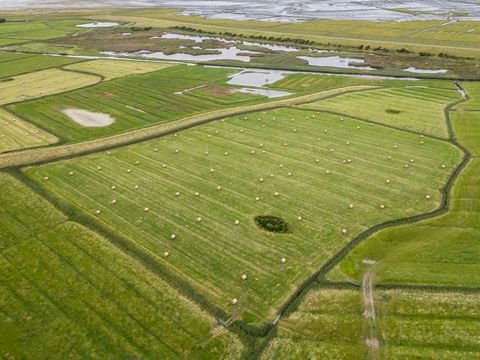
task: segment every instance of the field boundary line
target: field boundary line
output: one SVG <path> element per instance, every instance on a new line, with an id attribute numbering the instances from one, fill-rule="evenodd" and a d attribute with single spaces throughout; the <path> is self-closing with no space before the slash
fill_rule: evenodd
<path id="1" fill-rule="evenodd" d="M 289 107 L 300 104 L 310 102 L 345 93 L 372 88 L 372 86 L 366 86 L 362 85 L 341 88 L 264 103 L 211 111 L 186 117 L 182 119 L 135 130 L 128 132 L 104 138 L 92 140 L 80 143 L 54 146 L 32 150 L 28 149 L 24 150 L 0 155 L 0 168 L 5 168 L 29 166 L 47 163 L 59 160 L 66 159 L 132 144 L 163 136 L 221 119 L 232 116 L 250 113 L 284 107 Z"/>

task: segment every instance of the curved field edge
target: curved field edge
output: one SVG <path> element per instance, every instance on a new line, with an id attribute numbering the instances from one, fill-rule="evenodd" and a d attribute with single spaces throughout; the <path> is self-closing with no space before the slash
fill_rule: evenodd
<path id="1" fill-rule="evenodd" d="M 271 343 L 275 337 L 277 332 L 277 324 L 279 320 L 293 313 L 298 307 L 307 294 L 318 284 L 326 284 L 330 283 L 328 277 L 331 272 L 337 273 L 336 267 L 356 248 L 365 241 L 375 234 L 383 230 L 405 224 L 410 224 L 419 222 L 423 220 L 435 218 L 447 213 L 450 205 L 450 198 L 453 186 L 460 174 L 468 164 L 471 159 L 471 153 L 461 144 L 457 140 L 453 131 L 450 115 L 450 111 L 456 106 L 468 100 L 468 94 L 466 99 L 459 100 L 451 103 L 445 107 L 444 112 L 445 119 L 449 135 L 448 141 L 463 153 L 463 157 L 461 161 L 451 174 L 448 180 L 442 189 L 442 198 L 439 206 L 436 210 L 421 214 L 403 218 L 388 221 L 371 227 L 357 236 L 326 262 L 322 266 L 318 271 L 304 281 L 304 282 L 298 289 L 284 304 L 277 313 L 275 320 L 266 331 L 262 340 L 259 345 L 255 348 L 252 359 L 260 359 L 265 350 Z"/>
<path id="2" fill-rule="evenodd" d="M 453 287 L 480 287 L 480 280 L 477 275 L 479 267 L 478 258 L 479 249 L 476 243 L 480 236 L 478 228 L 478 190 L 476 190 L 475 181 L 479 171 L 478 160 L 478 135 L 480 131 L 478 124 L 478 113 L 458 110 L 452 113 L 453 128 L 457 137 L 468 153 L 467 157 L 471 160 L 453 188 L 451 209 L 445 216 L 416 224 L 407 225 L 377 234 L 349 255 L 335 271 L 336 276 L 342 277 L 341 272 L 356 279 L 362 271 L 361 258 L 371 258 L 377 261 L 376 270 L 379 274 L 380 283 L 431 285 Z M 474 107 L 478 99 L 474 97 L 463 104 Z M 463 108 L 457 105 L 456 109 Z"/>
<path id="3" fill-rule="evenodd" d="M 198 296 L 198 295 L 195 290 L 190 286 L 189 285 L 184 283 L 179 279 L 170 273 L 165 273 L 165 269 L 162 269 L 160 265 L 156 265 L 155 263 L 155 259 L 150 257 L 149 264 L 153 266 L 157 266 L 158 268 L 158 272 L 164 276 L 170 277 L 170 281 L 174 283 L 179 285 L 182 289 L 182 290 L 187 292 L 187 295 L 189 295 L 197 302 L 201 303 L 203 304 L 201 305 L 206 307 L 211 311 L 217 316 L 221 319 L 226 319 L 227 314 L 221 309 L 213 305 L 202 296 Z M 130 249 L 133 252 L 138 250 L 139 249 L 135 250 L 133 245 L 132 244 L 128 244 L 128 241 L 127 241 L 116 234 L 114 234 L 111 230 L 110 231 L 107 226 L 103 226 L 101 221 L 93 219 L 92 216 L 84 215 L 83 214 L 84 223 L 86 222 L 90 222 L 94 228 L 97 226 L 104 227 L 103 231 L 104 230 L 108 232 L 109 231 L 108 236 L 106 234 L 106 237 L 115 239 L 115 241 L 124 241 L 126 247 Z M 235 322 L 230 326 L 234 329 L 240 329 L 245 333 L 252 335 L 260 335 L 265 334 L 265 332 L 268 328 L 269 327 L 255 328 L 254 328 L 242 322 Z M 363 128 L 369 129 L 369 126 L 365 127 L 360 123 L 354 120 L 350 121 L 349 120 L 349 125 L 348 129 L 353 129 L 350 131 L 364 131 L 362 130 L 355 130 L 358 128 L 354 125 L 362 125 L 362 129 Z M 405 134 L 404 135 L 413 141 L 415 144 L 419 143 L 420 138 L 416 139 L 416 136 L 414 137 L 406 132 L 402 132 Z M 448 145 L 444 142 L 442 142 L 438 140 L 434 140 L 435 143 L 441 143 L 446 147 L 451 148 L 454 154 L 455 152 L 456 155 L 456 149 Z M 394 133 L 403 133 L 400 131 L 396 130 L 394 131 L 385 127 L 382 128 L 386 129 L 384 130 L 392 133 L 391 136 L 393 137 Z M 73 212 L 78 212 L 78 210 L 67 204 L 63 205 L 66 206 L 68 212 L 69 211 L 68 209 Z M 56 181 L 53 179 L 56 179 L 58 174 L 51 174 L 49 173 L 50 178 L 49 183 L 50 185 L 50 181 Z M 176 139 L 181 139 L 188 136 L 187 135 L 186 133 L 179 133 L 179 137 Z M 81 168 L 75 168 L 74 171 L 79 174 L 82 172 Z M 45 194 L 46 196 L 50 196 L 50 199 L 51 198 L 56 195 L 50 192 L 49 194 Z M 316 114 L 310 112 L 302 112 L 304 113 L 311 116 Z M 143 157 L 142 162 L 143 163 L 147 164 L 147 159 Z M 59 200 L 57 195 L 57 198 L 58 199 L 52 199 L 52 201 L 56 201 L 59 202 L 63 201 L 61 199 Z M 402 156 L 407 159 L 408 159 L 411 153 L 407 153 L 409 154 Z M 162 155 L 162 159 L 168 163 L 168 159 L 163 156 Z M 102 166 L 105 170 L 107 168 L 107 164 L 102 164 Z M 63 167 L 62 173 L 68 172 L 69 171 L 64 168 Z M 111 155 L 112 159 L 115 155 L 116 157 L 116 151 L 114 154 L 113 151 Z M 290 110 L 290 112 L 300 112 L 302 111 L 296 110 Z M 149 142 L 151 149 L 153 151 L 153 146 L 151 142 Z M 162 144 L 158 144 L 159 149 L 163 148 L 165 147 L 160 145 Z M 220 131 L 222 132 L 220 133 L 230 133 L 225 130 Z M 247 133 L 251 132 L 251 128 L 246 130 Z M 132 170 L 135 172 L 141 170 L 137 168 L 137 169 Z M 456 160 L 455 163 L 450 164 L 452 168 L 456 163 Z M 423 199 L 423 195 L 423 193 L 420 193 L 421 199 Z M 274 114 L 278 119 L 279 115 L 280 114 Z M 302 128 L 300 127 L 299 127 L 299 131 L 302 132 Z M 300 126 L 297 122 L 295 122 L 296 126 Z M 345 167 L 345 165 L 338 165 L 341 167 Z M 117 185 L 118 189 L 120 189 L 119 185 L 117 182 Z M 347 119 L 344 126 L 347 126 Z M 144 144 L 143 147 L 147 146 L 149 144 Z M 135 158 L 132 158 L 131 161 L 135 161 Z M 44 185 L 42 184 L 37 186 L 42 186 L 43 189 Z M 322 130 L 323 129 L 323 125 L 320 125 Z M 415 146 L 422 147 L 422 145 L 421 145 L 417 145 Z M 173 154 L 173 149 L 174 148 L 170 149 Z M 133 154 L 134 152 L 130 151 L 129 153 Z M 200 190 L 201 194 L 205 193 Z M 304 221 L 308 221 L 307 217 Z M 171 137 L 173 142 L 174 137 Z M 446 172 L 445 174 L 444 173 L 445 177 L 447 176 Z M 442 178 L 442 185 L 443 183 L 443 176 Z M 289 117 L 293 115 L 290 115 L 286 117 Z M 222 158 L 224 158 L 222 152 Z M 402 174 L 405 171 L 401 171 Z M 69 178 L 69 181 L 73 179 Z M 144 254 L 140 256 L 144 257 Z M 421 202 L 423 203 L 425 201 L 424 200 Z M 332 128 L 332 133 L 334 129 Z M 440 167 L 439 165 L 440 163 L 439 162 L 438 167 Z M 142 188 L 142 184 L 140 182 L 141 186 Z M 378 126 L 379 128 L 382 126 Z M 373 130 L 369 130 L 367 131 L 371 131 Z M 332 135 L 330 136 L 334 136 L 336 135 Z M 172 145 L 172 146 L 176 144 L 176 143 Z M 178 144 L 175 146 L 179 146 Z M 352 151 L 354 151 L 353 149 L 352 147 Z M 293 261 L 293 259 L 289 261 Z M 43 184 L 43 181 L 39 181 L 42 182 Z M 341 124 L 341 122 L 338 123 Z M 417 160 L 419 160 L 418 157 Z M 293 122 L 292 125 L 293 127 Z M 212 155 L 214 154 L 209 154 Z M 313 158 L 312 161 L 314 160 Z M 142 167 L 141 165 L 140 168 Z M 43 179 L 43 174 L 42 177 Z M 82 214 L 77 214 L 80 215 Z M 122 246 L 124 245 L 123 243 Z"/>
<path id="4" fill-rule="evenodd" d="M 373 88 L 370 86 L 352 86 L 343 88 L 281 100 L 268 102 L 261 104 L 238 107 L 213 111 L 187 117 L 170 123 L 155 125 L 145 128 L 131 131 L 127 133 L 112 136 L 96 140 L 87 141 L 82 143 L 76 144 L 58 146 L 40 149 L 34 151 L 26 150 L 8 154 L 0 155 L 0 168 L 19 167 L 45 163 L 87 154 L 123 146 L 173 133 L 216 120 L 231 116 L 272 109 L 297 105 L 322 99 L 337 95 L 345 92 L 366 90 Z"/>
<path id="5" fill-rule="evenodd" d="M 112 245 L 106 238 L 90 230 L 59 211 L 46 200 L 23 183 L 22 174 L 0 172 L 0 184 L 11 191 L 1 193 L 0 241 L 2 278 L 0 304 L 1 308 L 0 325 L 2 332 L 0 355 L 7 358 L 51 357 L 53 352 L 58 357 L 76 357 L 119 356 L 147 357 L 160 355 L 170 358 L 185 358 L 194 354 L 200 358 L 223 357 L 240 359 L 242 346 L 238 338 L 219 329 L 215 320 L 138 262 Z"/>

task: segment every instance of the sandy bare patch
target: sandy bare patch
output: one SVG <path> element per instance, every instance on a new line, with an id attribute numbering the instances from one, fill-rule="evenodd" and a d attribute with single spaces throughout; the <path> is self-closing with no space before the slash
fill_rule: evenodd
<path id="1" fill-rule="evenodd" d="M 103 127 L 111 125 L 115 120 L 114 118 L 107 114 L 89 111 L 80 109 L 76 109 L 70 108 L 71 109 L 66 109 L 61 112 L 69 117 L 69 118 L 82 126 L 87 127 Z"/>

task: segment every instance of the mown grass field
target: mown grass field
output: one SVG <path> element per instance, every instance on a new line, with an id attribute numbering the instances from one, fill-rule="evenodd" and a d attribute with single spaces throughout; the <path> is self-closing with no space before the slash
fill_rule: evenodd
<path id="1" fill-rule="evenodd" d="M 390 359 L 410 359 L 414 358 L 431 359 L 475 359 L 480 358 L 480 317 L 478 311 L 478 303 L 480 299 L 480 293 L 444 292 L 434 292 L 402 289 L 394 290 L 377 289 L 375 293 L 376 305 L 379 317 L 378 322 L 379 329 L 382 339 L 381 353 L 383 358 Z"/>
<path id="2" fill-rule="evenodd" d="M 288 75 L 283 79 L 268 86 L 275 88 L 292 91 L 322 91 L 349 86 L 364 85 L 391 87 L 420 86 L 442 89 L 455 90 L 455 86 L 452 81 L 436 80 L 417 80 L 413 81 L 400 79 L 366 78 L 351 76 L 342 76 L 319 74 L 306 74 L 299 73 Z"/>
<path id="3" fill-rule="evenodd" d="M 377 316 L 377 326 L 381 344 L 379 354 L 385 359 L 477 359 L 480 355 L 479 337 L 480 329 L 480 319 L 477 306 L 480 299 L 479 293 L 448 292 L 434 292 L 422 290 L 396 289 L 389 290 L 377 288 L 374 293 Z M 298 309 L 278 323 L 277 335 L 263 353 L 262 360 L 273 359 L 368 359 L 366 343 L 366 321 L 363 315 L 364 309 L 360 290 L 343 288 L 328 288 L 317 287 L 310 291 L 300 304 Z"/>
<path id="4" fill-rule="evenodd" d="M 8 80 L 2 79 L 18 75 L 49 68 L 57 67 L 74 63 L 81 61 L 82 60 L 70 58 L 46 56 L 40 55 L 40 56 L 28 54 L 8 53 L 4 53 L 0 52 L 0 83 Z"/>
<path id="5" fill-rule="evenodd" d="M 407 283 L 475 287 L 480 286 L 480 232 L 478 219 L 480 208 L 480 196 L 477 184 L 480 171 L 478 157 L 480 150 L 478 139 L 480 135 L 480 125 L 477 111 L 457 111 L 452 113 L 453 130 L 458 141 L 472 153 L 472 159 L 454 184 L 449 212 L 440 217 L 407 226 L 402 226 L 379 232 L 355 249 L 341 264 L 341 268 L 348 277 L 360 278 L 363 267 L 361 261 L 366 258 L 380 261 L 376 266 L 379 281 L 390 283 Z M 475 104 L 478 99 L 472 98 L 467 104 L 471 101 Z"/>
<path id="6" fill-rule="evenodd" d="M 364 323 L 361 294 L 357 289 L 316 288 L 310 291 L 304 299 L 297 310 L 279 322 L 276 336 L 269 346 L 265 349 L 261 358 L 263 360 L 290 359 L 323 359 L 328 360 L 367 359 L 367 348 L 364 343 L 363 327 Z"/>
<path id="7" fill-rule="evenodd" d="M 228 311 L 233 317 L 255 322 L 269 318 L 275 309 L 296 286 L 350 239 L 373 224 L 390 219 L 432 210 L 438 206 L 441 187 L 461 157 L 459 151 L 448 143 L 397 130 L 327 114 L 289 109 L 281 109 L 232 118 L 181 132 L 178 136 L 169 136 L 114 151 L 29 169 L 27 173 L 50 192 L 156 256 L 161 264 L 191 284 L 197 291 Z M 292 233 L 275 235 L 258 229 L 252 221 L 255 215 L 275 215 L 283 218 L 291 225 Z M 232 298 L 239 298 L 239 304 L 233 307 L 229 304 Z M 247 282 L 240 279 L 243 273 L 249 275 Z M 171 254 L 167 259 L 162 256 L 165 250 Z"/>
<path id="8" fill-rule="evenodd" d="M 161 70 L 173 66 L 170 64 L 133 61 L 107 60 L 99 59 L 101 60 L 94 60 L 66 66 L 65 69 L 81 71 L 95 74 L 103 76 L 105 80 L 109 80 L 130 75 L 142 74 Z"/>
<path id="9" fill-rule="evenodd" d="M 76 33 L 78 34 L 86 31 L 89 29 L 75 27 L 75 25 L 85 23 L 85 20 L 68 19 L 36 21 L 32 20 L 30 15 L 28 21 L 23 20 L 17 21 L 10 21 L 0 24 L 0 40 L 6 44 L 21 43 L 31 41 L 39 41 L 62 37 Z M 12 15 L 8 13 L 9 17 Z"/>
<path id="10" fill-rule="evenodd" d="M 23 101 L 31 99 L 71 90 L 95 84 L 102 79 L 98 76 L 70 71 L 65 71 L 54 68 L 16 76 L 8 81 L 0 82 L 0 105 Z"/>
<path id="11" fill-rule="evenodd" d="M 369 120 L 404 129 L 448 139 L 448 131 L 444 116 L 444 109 L 448 104 L 462 99 L 457 91 L 430 88 L 404 87 L 402 88 L 381 89 L 358 93 L 345 94 L 331 99 L 324 100 L 314 103 L 302 105 L 300 108 L 330 111 Z"/>
<path id="12" fill-rule="evenodd" d="M 157 276 L 149 271 L 141 264 L 117 249 L 108 241 L 77 223 L 71 221 L 48 202 L 12 176 L 0 173 L 0 186 L 8 191 L 0 191 L 0 242 L 2 278 L 0 285 L 0 327 L 2 334 L 0 341 L 0 357 L 5 358 L 143 358 L 186 359 L 239 358 L 244 347 L 235 336 L 221 331 L 215 336 L 211 332 L 216 325 L 214 320 L 180 295 Z"/>
<path id="13" fill-rule="evenodd" d="M 8 151 L 40 146 L 56 143 L 59 140 L 54 136 L 18 118 L 4 110 L 0 108 L 0 153 Z"/>
<path id="14" fill-rule="evenodd" d="M 199 94 L 195 92 L 186 90 L 209 84 L 213 88 L 224 88 L 229 75 L 239 71 L 235 69 L 207 68 L 196 66 L 177 66 L 149 74 L 132 76 L 126 78 L 109 81 L 89 88 L 11 106 L 9 109 L 30 121 L 43 127 L 68 142 L 77 142 L 97 138 L 165 122 L 176 120 L 186 116 L 208 111 L 245 104 L 265 101 L 266 97 L 245 95 L 230 96 L 221 92 L 215 92 Z M 61 112 L 67 108 L 78 108 L 108 114 L 116 119 L 111 126 L 100 128 L 86 128 L 74 122 Z"/>

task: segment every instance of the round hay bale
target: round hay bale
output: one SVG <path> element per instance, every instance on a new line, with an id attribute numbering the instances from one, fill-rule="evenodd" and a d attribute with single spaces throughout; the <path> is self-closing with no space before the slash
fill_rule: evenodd
<path id="1" fill-rule="evenodd" d="M 274 196 L 279 196 L 279 194 L 280 193 L 276 192 L 275 191 Z"/>
<path id="2" fill-rule="evenodd" d="M 344 228 L 344 229 L 341 230 L 341 232 L 344 236 L 345 235 L 348 233 L 348 230 Z"/>
<path id="3" fill-rule="evenodd" d="M 148 212 L 151 210 L 147 207 L 145 207 L 144 210 L 144 212 Z"/>
<path id="4" fill-rule="evenodd" d="M 46 176 L 45 175 L 44 180 L 49 180 L 49 178 L 50 177 Z"/>
<path id="5" fill-rule="evenodd" d="M 114 185 L 112 185 L 111 188 L 112 190 L 116 190 L 116 186 Z"/>
<path id="6" fill-rule="evenodd" d="M 241 277 L 242 280 L 247 280 L 247 278 L 248 278 L 246 274 L 243 274 Z"/>
<path id="7" fill-rule="evenodd" d="M 175 235 L 177 234 L 171 234 L 170 237 L 171 240 L 175 240 L 177 236 Z"/>
<path id="8" fill-rule="evenodd" d="M 74 174 L 73 170 L 72 172 L 71 170 L 69 173 L 70 176 L 73 176 Z"/>
<path id="9" fill-rule="evenodd" d="M 213 173 L 215 171 L 212 167 L 210 170 L 210 173 Z"/>
<path id="10" fill-rule="evenodd" d="M 281 261 L 282 264 L 286 263 L 287 259 L 284 257 L 282 257 L 280 261 Z"/>
<path id="11" fill-rule="evenodd" d="M 175 153 L 178 154 L 179 153 L 179 149 L 175 149 Z"/>
<path id="12" fill-rule="evenodd" d="M 196 221 L 199 222 L 203 221 L 202 220 L 202 218 L 201 217 L 197 217 Z"/>
<path id="13" fill-rule="evenodd" d="M 138 190 L 139 188 L 138 184 L 137 186 L 136 184 L 134 187 L 135 190 Z"/>
<path id="14" fill-rule="evenodd" d="M 169 252 L 167 251 L 166 250 L 163 254 L 164 257 L 168 257 L 169 256 Z"/>
<path id="15" fill-rule="evenodd" d="M 256 201 L 260 201 L 260 197 L 257 196 L 255 199 Z"/>
<path id="16" fill-rule="evenodd" d="M 127 173 L 131 173 L 132 170 L 131 169 L 127 169 Z"/>
<path id="17" fill-rule="evenodd" d="M 137 160 L 136 162 L 135 160 L 135 165 L 139 165 L 140 163 L 141 162 Z"/>
<path id="18" fill-rule="evenodd" d="M 381 210 L 385 209 L 385 205 L 381 204 L 379 207 L 381 208 L 379 209 L 383 209 Z"/>
<path id="19" fill-rule="evenodd" d="M 387 179 L 384 181 L 388 184 L 389 184 L 392 182 L 388 179 Z"/>
<path id="20" fill-rule="evenodd" d="M 428 200 L 431 199 L 431 195 L 427 195 L 424 197 Z"/>
<path id="21" fill-rule="evenodd" d="M 154 148 L 154 152 L 158 152 L 158 148 Z"/>
<path id="22" fill-rule="evenodd" d="M 331 173 L 330 170 L 326 170 L 326 172 L 325 170 L 326 174 L 330 174 Z"/>
<path id="23" fill-rule="evenodd" d="M 205 153 L 203 154 L 208 155 L 209 153 L 209 151 L 205 151 Z"/>
<path id="24" fill-rule="evenodd" d="M 227 156 L 230 154 L 227 152 L 225 152 L 224 155 Z"/>
<path id="25" fill-rule="evenodd" d="M 176 192 L 175 195 L 176 197 L 177 195 L 177 197 L 181 195 L 181 193 L 180 192 Z"/>
<path id="26" fill-rule="evenodd" d="M 98 165 L 97 170 L 102 170 L 102 168 L 103 167 L 99 166 Z"/>
<path id="27" fill-rule="evenodd" d="M 236 305 L 238 303 L 238 299 L 237 298 L 233 298 L 231 301 L 232 306 L 233 305 Z"/>
<path id="28" fill-rule="evenodd" d="M 349 209 L 353 209 L 354 207 L 354 205 L 353 204 L 349 204 L 348 207 Z"/>
<path id="29" fill-rule="evenodd" d="M 251 152 L 251 154 L 255 154 L 256 153 L 253 149 Z"/>
<path id="30" fill-rule="evenodd" d="M 96 215 L 100 215 L 101 214 L 101 210 L 96 210 L 95 213 Z"/>
<path id="31" fill-rule="evenodd" d="M 162 164 L 162 168 L 166 168 L 168 166 L 166 164 Z"/>
<path id="32" fill-rule="evenodd" d="M 300 221 L 302 221 L 303 217 L 302 219 L 302 216 L 298 216 L 297 219 Z"/>
<path id="33" fill-rule="evenodd" d="M 223 188 L 221 186 L 217 186 L 217 190 L 221 190 Z"/>
<path id="34" fill-rule="evenodd" d="M 111 204 L 116 204 L 117 202 L 116 198 L 115 200 L 114 198 L 111 202 Z"/>
<path id="35" fill-rule="evenodd" d="M 443 163 L 441 166 L 442 169 L 445 169 L 446 167 L 445 163 L 444 165 Z"/>
<path id="36" fill-rule="evenodd" d="M 319 159 L 315 159 L 315 162 L 318 163 L 321 161 Z"/>
<path id="37" fill-rule="evenodd" d="M 235 220 L 234 224 L 237 225 L 241 224 L 240 223 L 240 221 L 239 220 Z"/>
<path id="38" fill-rule="evenodd" d="M 195 192 L 195 196 L 199 196 L 200 195 L 199 192 Z"/>
<path id="39" fill-rule="evenodd" d="M 259 181 L 262 182 L 265 180 L 262 178 L 260 178 Z"/>

